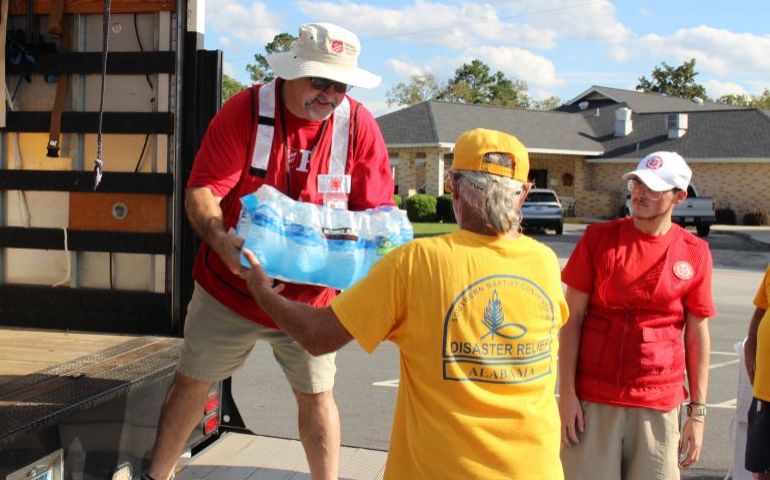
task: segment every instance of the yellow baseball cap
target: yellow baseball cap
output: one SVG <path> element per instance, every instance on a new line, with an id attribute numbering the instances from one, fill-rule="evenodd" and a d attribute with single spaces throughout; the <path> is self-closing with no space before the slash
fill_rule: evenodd
<path id="1" fill-rule="evenodd" d="M 455 144 L 452 169 L 459 171 L 475 171 L 513 178 L 524 183 L 528 182 L 529 164 L 528 152 L 525 147 L 516 137 L 500 131 L 479 128 L 465 132 L 458 137 Z M 500 153 L 509 155 L 513 162 L 510 166 L 484 161 L 484 156 L 490 153 Z"/>

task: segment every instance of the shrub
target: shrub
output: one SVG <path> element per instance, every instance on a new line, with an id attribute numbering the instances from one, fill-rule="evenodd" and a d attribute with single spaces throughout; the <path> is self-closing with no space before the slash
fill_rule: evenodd
<path id="1" fill-rule="evenodd" d="M 437 197 L 437 203 L 436 207 L 437 217 L 440 222 L 447 223 L 456 223 L 455 215 L 454 214 L 452 198 L 451 194 L 447 194 Z"/>
<path id="2" fill-rule="evenodd" d="M 770 224 L 770 218 L 767 212 L 759 209 L 760 208 L 752 208 L 745 213 L 743 217 L 743 224 L 757 226 Z"/>
<path id="3" fill-rule="evenodd" d="M 417 194 L 407 198 L 406 203 L 406 209 L 409 220 L 413 222 L 428 222 L 435 221 L 436 217 L 436 206 L 437 202 L 436 197 L 425 194 Z"/>
<path id="4" fill-rule="evenodd" d="M 716 222 L 717 224 L 728 225 L 735 225 L 737 222 L 737 217 L 735 211 L 728 207 L 724 208 L 718 208 L 715 210 Z"/>
<path id="5" fill-rule="evenodd" d="M 400 209 L 403 209 L 403 202 L 402 197 L 398 194 L 394 194 L 393 196 L 393 200 L 396 207 Z"/>

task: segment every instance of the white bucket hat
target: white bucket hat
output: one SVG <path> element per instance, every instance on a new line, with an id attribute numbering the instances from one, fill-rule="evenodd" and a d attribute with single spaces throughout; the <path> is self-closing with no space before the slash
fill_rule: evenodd
<path id="1" fill-rule="evenodd" d="M 642 159 L 639 163 L 636 170 L 624 174 L 622 178 L 626 180 L 634 175 L 652 191 L 666 191 L 676 188 L 682 190 L 686 190 L 691 179 L 692 173 L 690 167 L 686 163 L 682 156 L 674 152 L 662 151 L 649 154 Z"/>
<path id="2" fill-rule="evenodd" d="M 381 83 L 381 77 L 358 67 L 357 62 L 361 49 L 358 37 L 350 31 L 329 23 L 304 24 L 299 29 L 299 35 L 289 52 L 276 53 L 266 56 L 266 61 L 278 77 L 289 80 L 304 77 L 321 77 L 349 85 L 365 88 L 375 88 Z"/>

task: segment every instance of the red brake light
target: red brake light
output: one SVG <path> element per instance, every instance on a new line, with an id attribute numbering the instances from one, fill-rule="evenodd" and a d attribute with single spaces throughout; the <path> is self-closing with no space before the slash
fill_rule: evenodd
<path id="1" fill-rule="evenodd" d="M 219 399 L 217 395 L 213 394 L 214 395 L 210 395 L 206 404 L 204 411 L 204 415 L 212 412 L 216 410 L 219 406 Z"/>
<path id="2" fill-rule="evenodd" d="M 205 419 L 203 429 L 204 435 L 208 435 L 217 429 L 219 425 L 219 415 L 213 415 Z"/>

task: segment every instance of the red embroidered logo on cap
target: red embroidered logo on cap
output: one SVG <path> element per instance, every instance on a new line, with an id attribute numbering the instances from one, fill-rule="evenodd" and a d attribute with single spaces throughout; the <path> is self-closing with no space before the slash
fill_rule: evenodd
<path id="1" fill-rule="evenodd" d="M 662 167 L 663 163 L 662 159 L 658 156 L 654 156 L 648 160 L 645 164 L 645 167 L 652 170 L 655 170 Z"/>
<path id="2" fill-rule="evenodd" d="M 694 275 L 694 271 L 692 266 L 688 262 L 682 261 L 678 261 L 673 267 L 673 271 L 674 275 L 682 280 L 690 280 Z"/>
<path id="3" fill-rule="evenodd" d="M 344 48 L 344 44 L 343 41 L 339 40 L 332 40 L 331 45 L 331 51 L 336 54 L 340 54 L 342 53 Z"/>

